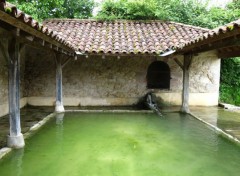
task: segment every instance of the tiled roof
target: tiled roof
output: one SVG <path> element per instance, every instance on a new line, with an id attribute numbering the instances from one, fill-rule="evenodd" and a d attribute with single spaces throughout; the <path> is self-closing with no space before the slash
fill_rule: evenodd
<path id="1" fill-rule="evenodd" d="M 163 51 L 171 47 L 183 45 L 184 44 L 192 39 L 202 35 L 208 31 L 208 29 L 201 28 L 183 24 L 171 22 L 157 21 L 130 21 L 126 20 L 106 21 L 88 20 L 56 19 L 44 20 L 44 24 L 50 29 L 56 32 L 60 37 L 69 42 L 82 53 L 87 53 L 126 54 L 159 54 Z"/>
<path id="2" fill-rule="evenodd" d="M 216 40 L 224 38 L 233 36 L 237 34 L 240 34 L 240 19 L 235 21 L 234 21 L 225 25 L 218 27 L 212 30 L 210 30 L 202 35 L 194 38 L 192 40 L 186 41 L 187 42 L 174 47 L 178 50 L 182 50 L 187 48 L 188 47 L 195 47 L 196 45 L 200 45 L 204 42 L 205 43 L 210 41 L 216 41 Z"/>
<path id="3" fill-rule="evenodd" d="M 18 9 L 17 8 L 17 7 L 9 3 L 4 0 L 0 0 L 0 12 L 3 12 L 7 15 L 11 16 L 21 22 L 30 27 L 34 30 L 39 32 L 43 34 L 57 42 L 73 50 L 77 49 L 75 48 L 74 48 L 72 44 L 68 41 L 64 39 L 55 32 L 47 27 L 46 27 L 42 25 L 31 17 Z M 7 22 L 3 15 L 1 15 L 0 18 L 0 20 L 2 20 Z"/>

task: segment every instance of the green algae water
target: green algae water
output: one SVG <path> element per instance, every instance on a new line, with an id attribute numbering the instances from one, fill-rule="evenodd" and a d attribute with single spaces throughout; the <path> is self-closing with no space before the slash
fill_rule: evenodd
<path id="1" fill-rule="evenodd" d="M 158 176 L 240 176 L 240 147 L 219 136 L 213 131 L 201 123 L 190 116 L 176 113 L 167 113 L 163 119 L 154 114 L 132 113 L 65 113 L 65 115 L 59 115 L 48 123 L 32 137 L 26 141 L 26 147 L 21 150 L 17 150 L 13 152 L 0 161 L 0 175 L 3 176 Z"/>

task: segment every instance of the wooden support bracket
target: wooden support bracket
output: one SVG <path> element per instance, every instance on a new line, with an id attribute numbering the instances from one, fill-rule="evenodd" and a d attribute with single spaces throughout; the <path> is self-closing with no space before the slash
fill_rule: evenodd
<path id="1" fill-rule="evenodd" d="M 184 69 L 183 64 L 176 58 L 174 58 L 174 60 L 179 66 L 182 70 Z"/>

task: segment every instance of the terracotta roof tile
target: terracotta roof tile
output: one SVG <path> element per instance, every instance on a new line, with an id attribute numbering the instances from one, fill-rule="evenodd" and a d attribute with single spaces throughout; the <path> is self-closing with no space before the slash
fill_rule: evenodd
<path id="1" fill-rule="evenodd" d="M 181 45 L 181 43 L 176 46 L 175 44 L 175 46 L 178 51 L 182 50 L 190 46 L 195 45 L 201 45 L 202 42 L 205 42 L 209 40 L 216 40 L 225 35 L 228 34 L 229 36 L 237 34 L 240 34 L 240 19 L 237 20 L 222 26 L 218 27 L 214 29 L 204 33 L 198 36 L 192 37 L 192 40 L 190 40 L 184 43 L 184 41 Z"/>
<path id="2" fill-rule="evenodd" d="M 202 28 L 172 22 L 156 21 L 132 21 L 124 20 L 108 21 L 65 19 L 51 19 L 44 21 L 44 24 L 50 29 L 54 31 L 62 38 L 66 41 L 70 43 L 82 53 L 111 53 L 130 54 L 134 53 L 136 54 L 140 53 L 155 54 L 159 54 L 163 51 L 169 48 L 182 45 L 194 38 L 201 36 L 209 30 Z"/>

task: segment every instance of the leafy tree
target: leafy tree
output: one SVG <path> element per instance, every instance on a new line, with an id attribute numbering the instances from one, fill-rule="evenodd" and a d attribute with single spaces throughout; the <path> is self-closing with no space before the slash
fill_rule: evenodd
<path id="1" fill-rule="evenodd" d="M 62 16 L 68 18 L 79 18 L 84 19 L 88 18 L 92 16 L 92 12 L 94 7 L 94 1 L 92 0 L 64 0 L 63 7 L 64 7 L 64 11 Z"/>
<path id="2" fill-rule="evenodd" d="M 240 58 L 236 58 L 232 59 L 226 59 L 221 60 L 222 67 L 221 68 L 221 75 L 220 94 L 220 100 L 231 104 L 240 105 L 240 63 Z"/>
<path id="3" fill-rule="evenodd" d="M 98 14 L 96 18 L 99 19 L 107 20 L 122 19 L 126 19 L 135 20 L 139 19 L 142 20 L 146 20 L 157 19 L 157 17 L 155 14 L 156 2 L 155 0 L 151 0 L 147 1 L 143 0 L 134 1 L 130 0 L 117 0 L 119 1 L 111 0 L 106 0 L 102 5 L 101 10 Z"/>
<path id="4" fill-rule="evenodd" d="M 42 1 L 34 0 L 9 0 L 9 2 L 10 2 L 17 5 L 19 9 L 20 9 L 26 13 L 34 17 L 35 20 L 41 21 L 48 18 L 87 18 L 91 17 L 94 6 L 94 0 L 40 0 Z"/>

